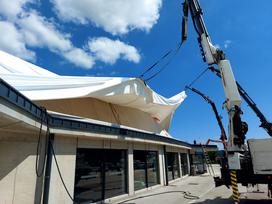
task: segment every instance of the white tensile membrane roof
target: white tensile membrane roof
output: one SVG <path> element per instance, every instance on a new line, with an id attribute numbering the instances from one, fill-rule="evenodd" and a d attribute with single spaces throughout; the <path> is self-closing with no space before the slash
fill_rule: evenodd
<path id="1" fill-rule="evenodd" d="M 136 78 L 106 77 L 65 76 L 61 76 L 11 55 L 0 50 L 0 77 L 27 97 L 33 101 L 38 101 L 81 98 L 95 98 L 110 103 L 137 109 L 147 113 L 159 123 L 168 118 L 170 121 L 174 112 L 187 96 L 184 91 L 170 98 L 166 98 L 155 92 L 140 79 Z"/>

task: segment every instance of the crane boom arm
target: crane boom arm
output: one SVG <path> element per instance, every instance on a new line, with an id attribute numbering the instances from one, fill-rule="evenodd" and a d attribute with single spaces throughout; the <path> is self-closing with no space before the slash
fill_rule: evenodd
<path id="1" fill-rule="evenodd" d="M 271 136 L 272 136 L 272 123 L 270 123 L 259 109 L 256 104 L 253 100 L 242 87 L 236 80 L 236 83 L 240 94 L 242 97 L 253 111 L 257 116 L 260 120 L 261 124 L 260 123 L 260 127 L 264 128 L 267 133 Z M 219 77 L 221 78 L 221 75 L 219 70 L 213 67 L 209 67 L 209 69 Z"/>
<path id="2" fill-rule="evenodd" d="M 210 104 L 214 113 L 218 124 L 221 131 L 221 137 L 220 139 L 224 141 L 227 139 L 225 131 L 223 124 L 219 115 L 215 104 L 209 97 L 202 93 L 198 90 L 192 87 L 187 87 L 187 88 L 201 96 L 202 98 Z"/>
<path id="3" fill-rule="evenodd" d="M 247 131 L 247 127 L 246 123 L 241 121 L 241 116 L 242 112 L 240 108 L 241 100 L 231 66 L 230 62 L 225 58 L 225 54 L 220 50 L 215 47 L 212 43 L 204 23 L 203 16 L 202 18 L 203 13 L 198 0 L 184 0 L 183 7 L 184 15 L 188 15 L 189 12 L 186 12 L 186 9 L 189 9 L 195 30 L 198 35 L 198 40 L 201 50 L 204 61 L 206 61 L 208 65 L 216 64 L 219 68 L 222 78 L 222 82 L 226 99 L 226 107 L 228 112 L 229 120 L 229 131 L 228 152 L 243 152 L 244 150 L 243 146 L 245 141 L 245 135 Z M 187 32 L 182 32 L 183 35 L 187 37 Z M 187 19 L 188 16 L 186 16 L 182 19 Z"/>
<path id="4" fill-rule="evenodd" d="M 213 45 L 211 41 L 210 37 L 208 33 L 202 16 L 203 13 L 198 0 L 184 0 L 184 8 L 188 8 L 190 12 L 194 27 L 198 36 L 198 40 L 202 55 L 204 60 L 208 65 L 217 64 L 220 70 L 222 78 L 222 81 L 226 98 L 227 103 L 227 107 L 229 111 L 234 108 L 234 106 L 240 107 L 241 100 L 236 83 L 229 60 L 226 59 L 224 53 Z M 188 15 L 189 12 L 184 12 L 185 15 Z"/>

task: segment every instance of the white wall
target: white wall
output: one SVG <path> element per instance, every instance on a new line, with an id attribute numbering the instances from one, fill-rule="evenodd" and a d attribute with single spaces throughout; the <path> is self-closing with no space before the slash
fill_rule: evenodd
<path id="1" fill-rule="evenodd" d="M 35 199 L 35 191 L 40 191 L 39 186 L 36 186 L 37 176 L 36 178 L 35 166 L 37 138 L 30 135 L 21 135 L 13 133 L 2 132 L 0 131 L 0 192 L 0 203 L 10 204 L 8 203 L 29 204 L 34 203 Z"/>

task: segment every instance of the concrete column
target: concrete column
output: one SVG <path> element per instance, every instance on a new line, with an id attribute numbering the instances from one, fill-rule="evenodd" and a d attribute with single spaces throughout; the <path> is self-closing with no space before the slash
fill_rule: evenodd
<path id="1" fill-rule="evenodd" d="M 178 154 L 178 163 L 180 175 L 180 177 L 182 177 L 182 173 L 181 162 L 181 157 L 179 151 Z"/>
<path id="2" fill-rule="evenodd" d="M 134 172 L 133 155 L 133 144 L 129 144 L 128 149 L 128 194 L 130 195 L 134 195 Z"/>
<path id="3" fill-rule="evenodd" d="M 161 146 L 159 150 L 158 161 L 159 159 L 158 163 L 159 167 L 159 179 L 160 179 L 159 183 L 163 185 L 167 184 L 165 183 L 166 179 L 164 178 L 166 178 L 165 171 L 165 165 L 164 156 L 163 147 Z"/>
<path id="4" fill-rule="evenodd" d="M 54 151 L 56 155 L 56 158 L 58 162 L 62 177 L 68 190 L 73 198 L 74 193 L 75 171 L 76 160 L 77 138 L 72 138 L 64 137 L 57 135 L 55 135 L 54 147 Z M 69 197 L 62 183 L 56 167 L 55 161 L 53 159 L 52 163 L 51 174 L 49 194 L 49 198 L 48 203 L 59 203 L 72 204 L 73 202 Z"/>
<path id="5" fill-rule="evenodd" d="M 189 155 L 190 157 L 190 152 L 188 149 L 187 156 L 188 172 L 189 176 L 190 174 L 190 169 L 191 163 L 190 165 L 190 160 Z"/>

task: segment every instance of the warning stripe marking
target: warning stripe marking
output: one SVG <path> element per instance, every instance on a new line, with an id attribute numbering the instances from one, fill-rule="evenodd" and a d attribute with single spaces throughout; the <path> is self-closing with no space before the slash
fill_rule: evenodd
<path id="1" fill-rule="evenodd" d="M 234 202 L 236 203 L 237 202 L 238 204 L 239 200 L 239 192 L 237 182 L 237 178 L 236 171 L 232 171 L 234 170 L 230 171 L 230 178 L 232 190 L 233 195 L 232 196 Z"/>
<path id="2" fill-rule="evenodd" d="M 236 177 L 236 173 L 230 173 L 231 176 Z"/>
<path id="3" fill-rule="evenodd" d="M 240 200 L 238 198 L 234 198 L 233 196 L 233 200 L 237 202 Z"/>
<path id="4" fill-rule="evenodd" d="M 231 177 L 232 180 L 237 181 L 237 178 L 233 177 Z"/>
<path id="5" fill-rule="evenodd" d="M 235 180 L 231 179 L 231 184 L 234 185 L 232 184 L 237 184 L 237 180 Z"/>

